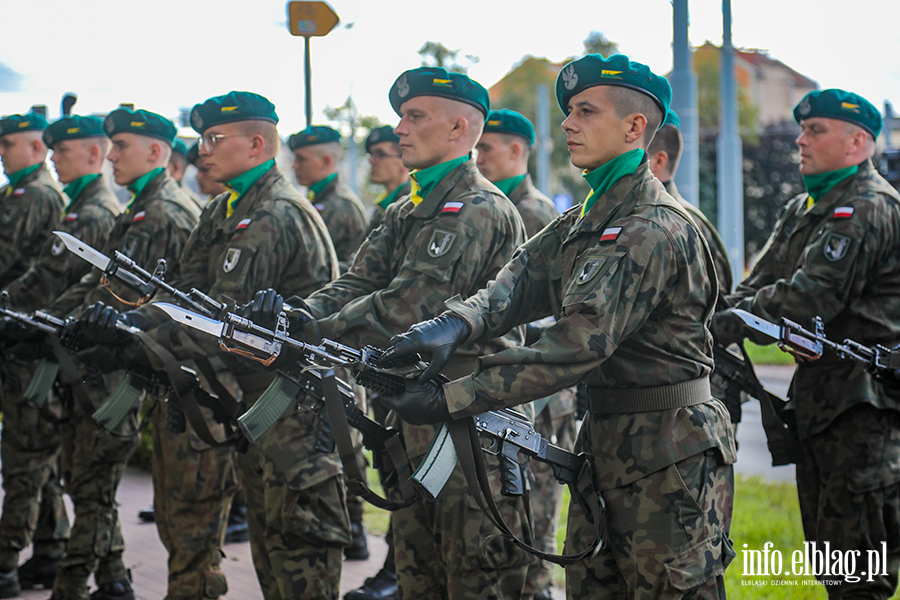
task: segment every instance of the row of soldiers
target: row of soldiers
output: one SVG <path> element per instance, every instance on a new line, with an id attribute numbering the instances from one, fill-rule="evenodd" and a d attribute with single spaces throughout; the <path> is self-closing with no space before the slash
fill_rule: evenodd
<path id="1" fill-rule="evenodd" d="M 197 168 L 227 188 L 200 211 L 165 173 L 175 130 L 169 121 L 146 111 L 114 110 L 100 127 L 81 117 L 53 124 L 43 134 L 71 201 L 66 211 L 42 162 L 16 163 L 6 140 L 41 129 L 29 114 L 4 121 L 0 153 L 11 184 L 5 189 L 3 224 L 29 213 L 16 235 L 32 232 L 35 261 L 7 290 L 24 279 L 22 298 L 10 292 L 13 307 L 76 316 L 71 327 L 97 344 L 78 353 L 77 374 L 60 373 L 65 417 L 60 425 L 22 399 L 25 382 L 49 353 L 62 365 L 66 359 L 31 331 L 4 323 L 3 339 L 19 341 L 4 364 L 4 487 L 30 500 L 18 536 L 0 555 L 0 585 L 17 592 L 17 553 L 27 545 L 55 478 L 54 434 L 62 441 L 63 479 L 76 511 L 67 549 L 54 570 L 53 598 L 82 600 L 93 572 L 96 600 L 132 598 L 113 496 L 135 442 L 135 414 L 108 435 L 89 419 L 126 369 L 164 371 L 169 360 L 193 367 L 211 389 L 225 389 L 247 408 L 263 393 L 275 375 L 218 350 L 215 341 L 172 322 L 126 286 L 79 265 L 46 235 L 53 223 L 109 255 L 117 249 L 146 267 L 165 257 L 169 280 L 176 289 L 197 288 L 268 328 L 286 310 L 291 334 L 315 342 L 321 335 L 352 346 L 389 347 L 387 358 L 418 352 L 431 357 L 431 366 L 399 396 L 377 399 L 399 419 L 407 455 L 414 464 L 425 454 L 440 422 L 538 400 L 547 437 L 572 435 L 572 385 L 585 383 L 589 410 L 574 447 L 593 457 L 594 483 L 605 501 L 607 537 L 596 553 L 566 568 L 570 598 L 725 597 L 723 573 L 735 554 L 729 537 L 736 449 L 728 412 L 713 392 L 710 322 L 724 342 L 748 335 L 733 320 L 734 305 L 771 318 L 816 310 L 866 343 L 896 342 L 898 319 L 881 299 L 900 270 L 899 197 L 870 167 L 881 118 L 866 100 L 836 89 L 811 93 L 794 111 L 801 128 L 801 170 L 811 191 L 790 204 L 752 274 L 734 296 L 715 233 L 700 234 L 709 225 L 666 192 L 681 150 L 669 84 L 647 67 L 622 56 L 589 55 L 565 66 L 555 86 L 573 165 L 583 169 L 591 191 L 583 204 L 561 215 L 523 222 L 527 204 L 552 212 L 524 172 L 534 130 L 519 114 L 491 110 L 487 90 L 464 75 L 424 67 L 405 72 L 391 86 L 388 99 L 401 119 L 397 128 L 374 131 L 367 142 L 373 175 L 384 173 L 380 222 L 342 257 L 336 231 L 329 235 L 326 192 L 339 186 L 332 171 L 338 139 L 326 129 L 310 128 L 290 138 L 298 181 L 310 189 L 307 201 L 273 164 L 279 144 L 274 106 L 256 93 L 233 92 L 194 106 L 190 122 L 200 135 Z M 256 443 L 240 449 L 207 443 L 190 425 L 181 435 L 166 428 L 175 404 L 158 401 L 154 408 L 154 513 L 169 556 L 169 598 L 217 598 L 227 590 L 219 562 L 228 506 L 239 481 L 245 489 L 253 562 L 265 599 L 337 598 L 343 549 L 354 539 L 339 456 L 315 449 L 322 407 L 302 400 Z M 811 448 L 798 472 L 806 538 L 854 550 L 888 542 L 888 575 L 859 583 L 871 597 L 888 597 L 898 581 L 897 522 L 881 508 L 897 506 L 897 483 L 889 477 L 896 407 L 863 371 L 845 374 L 858 391 L 836 402 L 820 389 L 836 380 L 802 365 L 794 388 L 801 438 Z M 419 499 L 391 515 L 398 597 L 546 598 L 547 575 L 481 513 L 457 466 L 436 502 Z M 123 213 L 105 209 L 106 229 L 83 225 L 104 192 L 85 195 L 99 172 L 64 174 L 66 146 L 77 146 L 102 163 L 108 141 L 115 179 L 135 195 Z M 503 497 L 497 503 L 513 533 L 528 542 L 552 533 L 553 515 L 519 497 Z M 572 552 L 590 544 L 595 530 L 582 506 L 570 506 L 566 546 Z M 836 416 L 865 410 L 867 454 L 849 436 L 862 435 Z M 524 346 L 522 325 L 552 315 L 556 320 Z M 206 407 L 208 430 L 222 440 L 224 423 Z M 387 176 L 389 160 L 400 160 L 410 182 Z M 7 437 L 23 461 L 7 468 Z M 344 205 L 336 220 L 350 222 L 359 206 Z M 29 215 L 48 205 L 43 229 Z M 42 555 L 57 558 L 61 548 L 57 538 Z M 834 483 L 834 466 L 848 483 Z M 838 494 L 845 509 L 834 517 Z"/>

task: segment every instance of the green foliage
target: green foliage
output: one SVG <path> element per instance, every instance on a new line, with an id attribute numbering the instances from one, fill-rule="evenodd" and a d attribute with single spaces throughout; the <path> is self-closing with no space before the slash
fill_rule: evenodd
<path id="1" fill-rule="evenodd" d="M 609 40 L 602 32 L 595 31 L 591 31 L 583 42 L 584 50 L 584 55 L 591 54 L 600 54 L 606 58 L 619 52 L 618 44 Z"/>
<path id="2" fill-rule="evenodd" d="M 448 71 L 466 74 L 469 68 L 480 60 L 477 56 L 469 55 L 463 55 L 468 64 L 461 64 L 458 59 L 461 49 L 451 50 L 439 42 L 428 41 L 418 50 L 418 54 L 422 57 L 422 66 L 430 66 L 444 68 Z"/>
<path id="3" fill-rule="evenodd" d="M 755 365 L 775 365 L 792 366 L 796 363 L 794 357 L 790 354 L 781 350 L 777 344 L 773 344 L 762 346 L 753 343 L 745 339 L 744 346 L 751 361 Z"/>
<path id="4" fill-rule="evenodd" d="M 697 79 L 698 93 L 698 106 L 699 124 L 701 131 L 717 131 L 719 123 L 720 93 L 719 73 L 720 69 L 720 50 L 710 45 L 706 45 L 694 52 L 694 67 Z M 738 99 L 738 117 L 741 134 L 744 138 L 752 138 L 756 133 L 758 110 L 751 102 L 745 90 L 739 86 L 737 91 Z"/>

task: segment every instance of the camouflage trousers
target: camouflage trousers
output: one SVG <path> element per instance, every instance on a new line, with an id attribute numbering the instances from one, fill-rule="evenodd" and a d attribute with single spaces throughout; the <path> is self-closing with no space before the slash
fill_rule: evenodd
<path id="1" fill-rule="evenodd" d="M 447 600 L 509 600 L 521 598 L 527 569 L 533 557 L 506 539 L 481 511 L 467 488 L 461 468 L 457 466 L 436 501 L 428 501 L 420 497 L 411 506 L 394 511 L 391 521 L 400 598 L 410 600 L 424 598 Z M 524 499 L 519 497 L 508 498 L 499 496 L 499 471 L 494 460 L 491 476 L 495 499 L 502 515 L 514 533 L 528 543 L 533 543 L 530 514 Z"/>
<path id="2" fill-rule="evenodd" d="M 530 467 L 534 477 L 534 483 L 530 495 L 530 501 L 536 547 L 544 551 L 556 553 L 556 537 L 564 487 L 556 480 L 551 466 L 541 461 L 530 461 Z M 534 426 L 537 432 L 543 437 L 558 446 L 571 450 L 574 444 L 576 433 L 575 412 L 555 417 L 549 406 L 536 415 Z M 535 560 L 528 569 L 524 591 L 526 597 L 533 595 L 545 589 L 551 584 L 552 564 L 541 560 Z M 560 393 L 570 393 L 574 397 L 574 390 L 564 390 Z"/>
<path id="3" fill-rule="evenodd" d="M 623 487 L 608 490 L 601 493 L 606 503 L 607 539 L 597 557 L 582 560 L 566 568 L 566 590 L 569 600 L 668 599 L 683 598 L 717 600 L 725 598 L 724 571 L 735 555 L 729 539 L 734 490 L 732 465 L 724 465 L 718 450 L 713 449 L 690 457 Z M 570 503 L 565 546 L 568 552 L 582 551 L 593 541 L 594 527 L 578 502 Z"/>
<path id="4" fill-rule="evenodd" d="M 239 453 L 236 458 L 239 479 L 246 495 L 248 528 L 254 565 L 264 598 L 268 600 L 338 600 L 343 548 L 350 545 L 351 536 L 340 460 L 335 453 L 325 454 L 315 450 L 318 417 L 311 412 L 300 410 L 284 417 L 244 453 Z"/>
<path id="5" fill-rule="evenodd" d="M 131 413 L 113 433 L 108 433 L 93 422 L 85 409 L 75 400 L 70 411 L 70 419 L 61 425 L 63 475 L 66 491 L 73 501 L 74 515 L 67 551 L 60 564 L 54 585 L 54 594 L 76 600 L 86 598 L 89 577 L 93 573 L 97 585 L 126 579 L 127 573 L 122 557 L 125 547 L 118 518 L 115 497 L 128 459 L 138 445 L 136 410 Z M 86 387 L 94 408 L 98 407 L 108 396 L 123 374 L 119 372 L 102 377 L 93 373 L 86 374 Z"/>
<path id="6" fill-rule="evenodd" d="M 827 542 L 832 552 L 840 551 L 842 557 L 857 551 L 856 570 L 861 572 L 851 574 L 851 578 L 860 578 L 855 582 L 836 577 L 835 585 L 823 585 L 831 598 L 848 598 L 889 599 L 897 588 L 900 565 L 900 436 L 900 412 L 881 410 L 867 404 L 860 404 L 843 413 L 826 430 L 801 442 L 802 454 L 796 468 L 797 487 L 804 531 L 807 542 L 816 544 L 816 550 L 822 551 Z M 867 556 L 886 556 L 877 569 L 867 563 Z"/>
<path id="7" fill-rule="evenodd" d="M 60 439 L 58 425 L 44 418 L 37 407 L 23 398 L 23 392 L 27 387 L 33 373 L 33 364 L 10 363 L 2 366 L 3 384 L 0 394 L 0 411 L 3 415 L 3 431 L 0 437 L 0 460 L 2 464 L 3 506 L 0 515 L 0 571 L 7 572 L 16 568 L 20 551 L 34 543 L 33 555 L 59 558 L 65 550 L 69 529 L 69 523 L 62 497 L 59 465 Z"/>
<path id="8" fill-rule="evenodd" d="M 229 510 L 237 488 L 233 447 L 211 448 L 199 439 L 189 424 L 185 433 L 175 434 L 166 429 L 169 406 L 167 402 L 159 402 L 153 410 L 152 457 L 155 520 L 160 538 L 168 552 L 168 588 L 165 600 L 218 598 L 227 592 L 227 581 L 221 569 L 222 549 Z M 219 439 L 223 437 L 214 431 L 213 435 Z"/>

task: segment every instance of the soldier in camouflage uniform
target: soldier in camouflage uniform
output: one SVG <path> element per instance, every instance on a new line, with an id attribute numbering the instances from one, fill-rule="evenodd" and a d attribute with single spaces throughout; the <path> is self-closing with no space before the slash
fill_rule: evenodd
<path id="1" fill-rule="evenodd" d="M 327 126 L 311 126 L 289 137 L 288 144 L 294 156 L 294 170 L 298 183 L 307 188 L 309 200 L 319 212 L 327 227 L 340 263 L 341 273 L 346 271 L 367 230 L 368 217 L 363 204 L 353 190 L 339 180 L 338 169 L 342 151 L 340 133 Z"/>
<path id="2" fill-rule="evenodd" d="M 20 589 L 20 575 L 26 588 L 33 587 L 33 576 L 39 565 L 55 571 L 55 563 L 64 552 L 68 529 L 68 521 L 62 501 L 58 465 L 59 443 L 58 429 L 40 418 L 36 407 L 24 403 L 22 392 L 28 385 L 34 361 L 18 360 L 7 355 L 2 362 L 2 389 L 0 397 L 0 410 L 3 414 L 4 435 L 0 439 L 0 456 L 2 460 L 2 481 L 5 492 L 0 523 L 0 598 L 15 597 Z M 57 184 L 46 168 L 47 147 L 41 137 L 47 123 L 39 114 L 16 115 L 0 120 L 0 158 L 10 183 L 0 189 L 0 266 L 0 286 L 12 289 L 11 306 L 30 311 L 28 290 L 23 291 L 17 284 L 47 241 L 50 232 L 58 226 L 65 201 Z M 34 554 L 24 575 L 17 571 L 19 551 L 31 544 L 35 540 Z"/>
<path id="3" fill-rule="evenodd" d="M 591 405 L 575 447 L 594 456 L 594 484 L 605 501 L 608 536 L 598 554 L 567 567 L 567 597 L 575 599 L 725 597 L 723 571 L 735 554 L 728 539 L 733 497 L 734 443 L 725 407 L 710 395 L 708 375 L 712 369 L 712 338 L 705 325 L 713 310 L 716 297 L 715 273 L 707 248 L 687 215 L 649 172 L 645 150 L 666 112 L 672 92 L 666 80 L 625 56 L 591 54 L 564 67 L 557 81 L 557 98 L 567 117 L 563 124 L 573 164 L 583 169 L 592 189 L 583 206 L 572 208 L 524 245 L 490 285 L 465 301 L 457 297 L 446 304 L 451 311 L 394 339 L 386 360 L 416 350 L 433 356 L 431 368 L 436 370 L 457 344 L 474 342 L 501 334 L 511 326 L 553 313 L 558 320 L 532 345 L 481 358 L 474 373 L 445 385 L 409 383 L 405 394 L 384 400 L 408 421 L 431 422 L 469 415 L 538 398 L 581 381 L 587 382 Z M 569 552 L 583 549 L 593 540 L 594 527 L 578 502 L 569 506 L 566 547 Z"/>
<path id="4" fill-rule="evenodd" d="M 731 265 L 725 245 L 719 234 L 699 208 L 686 201 L 680 194 L 673 180 L 677 171 L 683 147 L 683 139 L 679 128 L 680 122 L 676 113 L 670 109 L 662 126 L 653 139 L 647 152 L 650 170 L 662 183 L 666 190 L 690 215 L 709 248 L 715 265 L 719 290 L 718 310 L 726 308 L 722 301 L 732 290 L 733 280 Z M 722 375 L 714 371 L 710 378 L 713 396 L 722 400 L 728 410 L 736 431 L 741 418 L 743 402 L 749 400 L 748 395 L 729 383 Z"/>
<path id="5" fill-rule="evenodd" d="M 394 82 L 388 98 L 401 119 L 396 131 L 406 167 L 414 169 L 411 196 L 388 206 L 381 225 L 365 240 L 348 272 L 305 301 L 325 337 L 353 346 L 385 346 L 392 335 L 423 319 L 436 315 L 450 295 L 467 294 L 486 284 L 524 239 L 522 222 L 511 202 L 478 173 L 470 154 L 480 136 L 490 102 L 486 89 L 467 77 L 438 68 L 424 67 L 405 72 Z M 400 598 L 520 598 L 529 556 L 502 536 L 478 508 L 466 487 L 461 469 L 457 467 L 435 503 L 422 498 L 391 515 Z M 509 336 L 467 345 L 443 371 L 453 378 L 473 371 L 479 356 L 521 343 L 518 330 Z M 437 429 L 432 426 L 420 427 L 402 423 L 402 434 L 411 463 L 416 466 L 426 452 Z M 521 498 L 504 498 L 497 503 L 513 530 L 529 541 L 531 532 Z M 291 313 L 292 331 L 299 330 L 302 315 Z"/>
<path id="6" fill-rule="evenodd" d="M 91 595 L 91 600 L 126 600 L 134 597 L 122 557 L 124 546 L 116 510 L 115 495 L 128 458 L 138 443 L 135 415 L 131 415 L 111 434 L 95 425 L 90 416 L 104 401 L 124 374 L 120 371 L 104 374 L 88 368 L 82 371 L 86 398 L 72 402 L 69 420 L 62 426 L 64 478 L 75 509 L 75 517 L 66 554 L 61 563 L 54 585 L 53 600 L 82 600 L 87 597 L 88 580 L 92 572 L 99 589 Z M 151 270 L 160 258 L 166 259 L 171 272 L 177 273 L 177 260 L 198 215 L 197 207 L 165 172 L 176 128 L 170 121 L 156 114 L 141 110 L 116 109 L 104 120 L 104 129 L 113 142 L 109 157 L 117 183 L 126 187 L 134 196 L 125 211 L 119 215 L 101 251 L 109 257 L 117 250 Z M 138 294 L 114 278 L 105 286 L 98 269 L 94 269 L 52 303 L 47 310 L 61 317 L 79 312 L 82 308 L 102 301 L 122 310 L 138 300 Z"/>
<path id="7" fill-rule="evenodd" d="M 322 218 L 274 165 L 279 146 L 275 107 L 262 96 L 247 92 L 231 92 L 194 106 L 190 121 L 201 136 L 199 160 L 203 160 L 211 178 L 226 185 L 228 192 L 211 200 L 185 247 L 180 264 L 180 276 L 170 282 L 180 290 L 195 288 L 222 302 L 248 303 L 257 289 L 271 287 L 284 294 L 307 295 L 337 277 L 337 260 Z M 313 449 L 320 416 L 304 407 L 281 418 L 259 441 L 237 456 L 238 475 L 246 493 L 252 555 L 263 594 L 267 600 L 309 600 L 338 597 L 342 548 L 351 542 L 339 456 L 335 453 L 322 453 Z M 201 442 L 191 425 L 183 435 L 164 433 L 166 419 L 157 419 L 154 460 L 155 511 L 161 537 L 169 551 L 169 592 L 166 600 L 216 598 L 226 592 L 225 578 L 220 569 L 222 539 L 234 484 L 231 447 L 212 448 Z M 151 319 L 159 325 L 149 333 L 181 360 L 199 360 L 219 354 L 215 340 L 183 328 L 151 307 L 118 315 L 118 321 L 146 328 Z M 250 407 L 275 377 L 240 361 L 228 361 L 228 369 L 236 378 L 244 404 Z M 100 326 L 88 330 L 92 336 L 112 340 L 121 336 L 112 328 Z M 209 424 L 216 439 L 225 438 L 221 425 Z M 109 313 L 96 323 L 112 323 L 117 316 Z M 147 357 L 160 369 L 157 356 Z"/>
<path id="8" fill-rule="evenodd" d="M 476 147 L 478 154 L 477 165 L 482 174 L 493 183 L 513 202 L 523 219 L 527 237 L 531 238 L 559 216 L 553 202 L 535 187 L 527 171 L 528 159 L 535 140 L 534 126 L 525 116 L 507 109 L 500 109 L 489 112 L 482 137 Z M 538 461 L 532 461 L 530 465 L 535 480 L 530 494 L 534 535 L 539 550 L 556 553 L 556 534 L 560 513 L 563 488 L 556 480 L 551 465 Z M 537 432 L 556 445 L 569 449 L 574 445 L 576 431 L 575 410 L 575 389 L 567 388 L 535 402 L 535 414 L 534 425 Z M 550 600 L 551 570 L 550 563 L 538 559 L 529 566 L 523 599 Z M 535 324 L 534 331 L 538 333 L 542 324 Z"/>
<path id="9" fill-rule="evenodd" d="M 410 193 L 411 186 L 409 171 L 403 163 L 399 143 L 399 137 L 393 132 L 394 128 L 390 126 L 385 126 L 372 130 L 365 140 L 366 155 L 370 165 L 370 182 L 384 186 L 384 192 L 374 200 L 375 209 L 370 213 L 370 218 L 366 236 L 379 226 L 387 207 Z"/>
<path id="10" fill-rule="evenodd" d="M 167 168 L 169 174 L 183 190 L 198 206 L 202 210 L 206 203 L 204 200 L 196 196 L 188 187 L 184 185 L 184 179 L 187 173 L 187 166 L 193 162 L 189 156 L 190 151 L 186 144 L 179 139 L 175 139 L 173 143 L 171 156 Z"/>
<path id="11" fill-rule="evenodd" d="M 811 91 L 793 111 L 802 133 L 797 139 L 807 191 L 788 202 L 751 273 L 725 301 L 775 323 L 783 316 L 811 328 L 812 318 L 821 316 L 829 339 L 852 339 L 866 345 L 895 346 L 900 340 L 900 303 L 896 297 L 900 278 L 900 195 L 875 171 L 871 161 L 883 120 L 875 107 L 859 95 L 840 90 Z M 862 365 L 842 360 L 828 349 L 818 361 L 799 363 L 788 394 L 796 407 L 796 431 L 803 450 L 795 471 L 805 537 L 821 551 L 826 542 L 834 552 L 886 552 L 887 562 L 882 571 L 861 576 L 858 582 L 837 579 L 837 585 L 825 586 L 831 598 L 890 598 L 895 591 L 900 567 L 900 482 L 895 458 L 900 452 L 900 417 L 897 391 L 876 380 Z M 752 336 L 730 310 L 717 313 L 712 324 L 718 341 L 729 342 Z"/>

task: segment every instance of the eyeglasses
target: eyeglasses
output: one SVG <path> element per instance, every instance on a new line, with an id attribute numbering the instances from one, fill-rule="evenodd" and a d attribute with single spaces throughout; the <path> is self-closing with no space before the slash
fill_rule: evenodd
<path id="1" fill-rule="evenodd" d="M 214 152 L 217 145 L 220 140 L 231 137 L 251 137 L 247 134 L 205 134 L 200 137 L 198 144 L 198 149 L 205 149 L 210 153 Z"/>
<path id="2" fill-rule="evenodd" d="M 366 156 L 367 159 L 373 161 L 380 161 L 389 158 L 400 158 L 403 156 L 399 154 L 390 154 L 379 150 L 373 153 L 367 153 Z"/>

